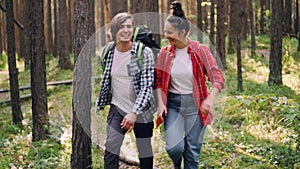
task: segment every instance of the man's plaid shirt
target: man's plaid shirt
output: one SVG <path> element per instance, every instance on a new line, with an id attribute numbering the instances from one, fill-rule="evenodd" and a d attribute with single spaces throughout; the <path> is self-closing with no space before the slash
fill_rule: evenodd
<path id="1" fill-rule="evenodd" d="M 154 74 L 154 63 L 153 54 L 150 48 L 146 47 L 142 51 L 143 64 L 141 68 L 136 59 L 137 55 L 138 43 L 133 41 L 131 51 L 130 72 L 133 79 L 133 84 L 135 93 L 137 97 L 134 104 L 132 108 L 132 112 L 138 114 L 136 115 L 142 114 L 144 122 L 149 122 L 153 120 L 153 115 L 156 111 L 157 107 L 154 103 L 153 98 Z M 111 74 L 112 65 L 114 53 L 114 48 L 111 48 L 108 52 L 106 63 L 106 67 L 104 71 L 101 87 L 98 99 L 97 98 L 96 106 L 102 109 L 107 105 L 110 105 L 112 100 Z M 125 112 L 128 113 L 130 112 Z"/>

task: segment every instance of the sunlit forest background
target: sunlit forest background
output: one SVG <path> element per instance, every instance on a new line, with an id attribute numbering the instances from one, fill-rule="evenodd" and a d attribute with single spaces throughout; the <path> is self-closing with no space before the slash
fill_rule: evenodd
<path id="1" fill-rule="evenodd" d="M 95 1 L 73 0 L 48 0 L 42 1 L 0 0 L 0 168 L 58 168 L 62 169 L 69 168 L 103 168 L 104 146 L 94 140 L 102 141 L 106 135 L 94 136 L 95 126 L 100 133 L 105 127 L 107 108 L 104 114 L 95 115 L 93 111 L 96 96 L 99 91 L 101 79 L 101 69 L 97 68 L 99 53 L 104 45 L 110 41 L 107 35 L 109 24 L 113 16 L 120 12 L 139 13 L 151 12 L 159 14 L 167 13 L 172 0 L 107 0 Z M 219 59 L 226 79 L 226 88 L 216 101 L 215 121 L 208 128 L 199 160 L 199 168 L 269 168 L 296 169 L 300 168 L 300 63 L 299 0 L 180 0 L 188 18 L 200 31 L 191 32 L 189 38 L 203 43 L 208 39 L 208 45 Z M 153 142 L 154 156 L 154 168 L 159 169 L 172 168 L 172 163 L 164 149 L 163 125 L 154 130 Z M 125 139 L 120 162 L 120 168 L 140 168 L 135 148 L 133 133 L 128 133 Z M 154 33 L 154 39 L 163 47 L 168 43 L 163 34 L 163 17 L 150 20 L 139 20 L 151 30 L 159 30 Z M 91 50 L 81 59 L 80 53 L 91 37 L 96 38 L 95 50 Z M 99 124 L 93 123 L 96 118 L 100 120 Z M 76 63 L 83 63 L 79 67 Z"/>

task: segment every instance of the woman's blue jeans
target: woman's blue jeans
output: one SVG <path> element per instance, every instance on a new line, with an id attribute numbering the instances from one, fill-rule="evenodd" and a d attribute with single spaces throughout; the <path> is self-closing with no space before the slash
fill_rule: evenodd
<path id="1" fill-rule="evenodd" d="M 184 169 L 198 169 L 199 162 L 198 160 L 202 146 L 203 138 L 205 131 L 206 127 L 203 127 L 198 111 L 197 107 L 192 94 L 183 94 L 185 95 L 170 93 L 169 91 L 168 96 L 168 106 L 167 108 L 168 112 L 167 116 L 165 120 L 165 132 L 166 146 L 166 150 L 170 157 L 173 161 L 175 167 L 180 168 L 183 157 L 184 163 Z"/>

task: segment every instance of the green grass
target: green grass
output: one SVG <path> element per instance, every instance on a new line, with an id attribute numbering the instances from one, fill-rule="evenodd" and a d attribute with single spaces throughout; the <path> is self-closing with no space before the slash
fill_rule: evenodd
<path id="1" fill-rule="evenodd" d="M 226 87 L 226 92 L 221 100 L 223 105 L 218 108 L 220 116 L 217 123 L 209 127 L 206 134 L 200 158 L 200 168 L 235 168 L 239 169 L 248 168 L 271 169 L 300 168 L 300 162 L 300 89 L 299 60 L 300 54 L 296 50 L 297 46 L 295 39 L 283 39 L 285 53 L 283 65 L 283 85 L 271 87 L 267 86 L 268 70 L 268 56 L 257 55 L 253 58 L 248 57 L 250 50 L 243 53 L 243 92 L 237 92 L 236 58 L 235 54 L 227 56 Z M 32 143 L 31 138 L 32 121 L 31 114 L 31 100 L 22 103 L 22 110 L 24 118 L 23 126 L 13 126 L 11 120 L 11 108 L 7 105 L 1 105 L 0 112 L 0 169 L 5 168 L 70 168 L 71 146 L 71 119 L 72 87 L 68 85 L 48 86 L 48 107 L 50 118 L 50 130 L 51 134 L 49 140 Z M 71 70 L 61 70 L 57 68 L 58 60 L 47 55 L 47 82 L 73 79 Z M 172 163 L 163 149 L 163 140 L 159 140 L 161 150 L 156 151 L 154 165 L 162 169 L 168 168 Z M 103 168 L 103 153 L 95 143 L 92 147 L 93 163 L 93 168 Z M 259 52 L 266 53 L 269 49 L 269 36 L 256 37 Z M 19 78 L 20 86 L 30 85 L 30 74 L 29 70 L 20 69 Z M 1 77 L 0 88 L 8 88 L 8 77 Z M 162 132 L 161 128 L 155 130 L 154 138 L 157 139 Z M 243 45 L 244 49 L 250 44 L 248 39 Z M 99 80 L 96 80 L 94 85 L 98 87 Z M 95 94 L 100 90 L 95 88 Z M 25 91 L 20 94 L 25 94 L 30 91 Z"/>

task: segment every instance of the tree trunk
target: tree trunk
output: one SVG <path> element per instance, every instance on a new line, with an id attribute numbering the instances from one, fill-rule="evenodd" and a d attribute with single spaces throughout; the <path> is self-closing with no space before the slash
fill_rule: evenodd
<path id="1" fill-rule="evenodd" d="M 296 0 L 295 5 L 295 13 L 294 28 L 295 34 L 298 35 L 299 31 L 299 27 L 298 29 L 299 23 L 299 0 Z"/>
<path id="2" fill-rule="evenodd" d="M 100 37 L 101 41 L 100 46 L 104 46 L 106 43 L 106 37 L 107 33 L 106 31 L 105 16 L 105 6 L 104 1 L 100 1 L 101 5 L 100 3 L 100 27 L 101 31 L 100 29 L 101 32 Z"/>
<path id="3" fill-rule="evenodd" d="M 47 38 L 45 38 L 46 46 L 46 50 L 49 54 L 53 54 L 53 44 L 52 27 L 52 19 L 51 10 L 52 12 L 51 7 L 51 0 L 44 1 L 46 2 L 46 8 L 45 8 L 47 12 L 46 13 L 46 17 L 45 21 L 47 26 L 45 29 L 45 35 L 47 35 Z"/>
<path id="4" fill-rule="evenodd" d="M 54 2 L 53 1 L 54 10 L 53 8 L 54 12 L 53 10 L 54 16 L 54 40 L 53 53 L 55 57 L 58 57 L 59 56 L 58 47 L 58 25 L 59 21 L 58 12 L 58 0 L 53 0 Z"/>
<path id="5" fill-rule="evenodd" d="M 84 46 L 87 42 L 90 36 L 90 22 L 91 24 L 90 12 L 91 6 L 89 5 L 89 1 L 79 0 L 74 0 L 74 57 L 75 65 L 74 69 L 73 92 L 72 104 L 73 114 L 73 120 L 72 124 L 73 128 L 72 133 L 72 145 L 71 168 L 74 169 L 92 168 L 91 139 L 91 116 L 90 112 L 91 108 L 91 56 L 89 51 L 80 52 Z"/>
<path id="6" fill-rule="evenodd" d="M 2 40 L 3 44 L 2 43 L 3 47 L 4 48 L 2 48 L 5 52 L 7 48 L 6 38 L 7 40 L 6 35 L 6 25 L 5 27 L 6 23 L 6 17 L 4 12 L 0 12 L 1 19 L 3 23 L 3 25 L 1 25 L 0 26 L 2 26 L 2 36 L 3 42 Z"/>
<path id="7" fill-rule="evenodd" d="M 201 3 L 202 5 L 202 0 L 197 0 L 197 24 L 198 32 L 197 30 L 198 35 L 197 33 L 197 38 L 200 43 L 203 43 L 203 39 L 202 24 L 202 8 Z"/>
<path id="8" fill-rule="evenodd" d="M 23 1 L 24 11 L 25 11 L 23 16 L 24 24 L 24 32 L 23 30 L 24 38 L 24 51 L 25 65 L 25 69 L 29 69 L 30 68 L 31 60 L 31 56 L 30 52 L 31 48 L 30 46 L 31 42 L 30 33 L 30 12 L 29 14 L 30 8 L 30 1 Z"/>
<path id="9" fill-rule="evenodd" d="M 247 20 L 248 16 L 247 18 L 247 0 L 243 0 L 243 2 L 242 2 L 243 4 L 242 3 L 240 7 L 239 5 L 239 12 L 241 25 L 240 23 L 241 28 L 240 26 L 241 31 L 241 35 L 240 35 L 243 40 L 246 40 L 247 38 L 247 29 L 248 31 L 247 26 L 248 25 L 247 22 L 248 24 Z"/>
<path id="10" fill-rule="evenodd" d="M 203 32 L 208 32 L 209 23 L 208 18 L 209 8 L 210 8 L 205 2 L 205 6 L 203 8 L 203 17 L 204 23 L 203 28 Z"/>
<path id="11" fill-rule="evenodd" d="M 8 60 L 9 72 L 10 92 L 12 102 L 11 106 L 12 110 L 12 118 L 13 124 L 17 124 L 18 125 L 22 124 L 23 117 L 22 114 L 20 104 L 20 99 L 18 79 L 18 70 L 16 66 L 16 58 L 15 39 L 14 28 L 14 24 L 13 17 L 14 19 L 13 10 L 13 0 L 6 0 L 6 11 L 7 9 L 6 16 L 6 21 L 7 41 L 7 50 Z"/>
<path id="12" fill-rule="evenodd" d="M 2 35 L 2 26 L 1 26 L 3 23 L 1 17 L 1 13 L 0 16 L 0 57 L 2 58 L 3 47 L 2 46 L 2 38 L 3 40 Z"/>
<path id="13" fill-rule="evenodd" d="M 237 71 L 238 91 L 243 91 L 243 86 L 242 69 L 242 64 L 241 47 L 241 38 L 242 30 L 240 29 L 243 23 L 242 19 L 243 15 L 243 9 L 239 8 L 242 6 L 241 0 L 237 0 L 236 3 L 237 4 L 233 4 L 237 10 L 237 14 L 238 14 L 236 18 L 237 22 L 236 23 L 235 29 L 236 33 L 235 34 L 236 40 L 236 44 L 237 62 Z"/>
<path id="14" fill-rule="evenodd" d="M 156 42 L 160 45 L 161 38 L 160 37 L 160 18 L 158 14 L 159 12 L 159 5 L 158 0 L 150 0 L 152 1 L 147 1 L 146 12 L 154 12 L 154 15 L 148 15 L 147 17 L 147 21 L 149 29 L 153 31 L 154 32 L 153 36 Z M 150 23 L 152 24 L 149 24 Z"/>
<path id="15" fill-rule="evenodd" d="M 292 0 L 285 0 L 284 3 L 284 17 L 283 32 L 284 35 L 288 35 L 292 34 L 292 8 L 293 10 L 292 5 Z"/>
<path id="16" fill-rule="evenodd" d="M 59 7 L 59 24 L 58 39 L 59 63 L 59 67 L 62 69 L 72 69 L 72 66 L 69 54 L 68 40 L 69 40 L 68 32 L 69 32 L 67 28 L 68 28 L 67 23 L 68 25 L 67 14 L 66 1 L 64 0 L 59 0 L 58 9 Z"/>
<path id="17" fill-rule="evenodd" d="M 235 43 L 236 43 L 236 30 L 238 19 L 238 11 L 237 0 L 229 0 L 230 4 L 229 21 L 229 32 L 228 49 L 228 53 L 231 54 L 235 52 L 236 47 Z"/>
<path id="18" fill-rule="evenodd" d="M 110 3 L 109 7 L 110 5 L 110 20 L 117 14 L 122 12 L 126 12 L 128 11 L 128 7 L 127 0 L 110 0 L 109 3 L 110 1 L 109 5 Z"/>
<path id="19" fill-rule="evenodd" d="M 210 16 L 211 14 L 210 19 L 210 32 L 209 37 L 211 45 L 210 47 L 211 51 L 215 51 L 213 50 L 215 43 L 215 6 L 216 2 L 215 4 L 216 1 L 215 0 L 211 0 L 211 3 Z"/>
<path id="20" fill-rule="evenodd" d="M 249 0 L 248 10 L 249 10 L 250 29 L 251 39 L 251 57 L 253 58 L 255 55 L 256 48 L 255 37 L 255 29 L 256 31 L 255 26 L 254 14 L 253 7 L 253 0 Z"/>
<path id="21" fill-rule="evenodd" d="M 226 29 L 226 24 L 225 26 L 227 16 L 226 7 L 226 2 L 225 0 L 223 1 L 217 1 L 217 35 L 216 39 L 217 51 L 221 60 L 224 70 L 226 70 L 227 69 L 226 62 L 225 43 Z"/>
<path id="22" fill-rule="evenodd" d="M 265 33 L 265 17 L 264 19 L 265 15 L 266 4 L 266 0 L 260 0 L 260 8 L 261 12 L 260 17 L 260 33 L 261 35 Z"/>
<path id="23" fill-rule="evenodd" d="M 130 13 L 132 14 L 141 13 L 147 11 L 146 6 L 146 0 L 130 0 Z M 146 16 L 142 17 L 143 16 L 135 18 L 136 23 L 140 25 L 148 25 L 147 21 L 146 20 Z M 147 7 L 148 9 L 150 5 L 151 6 L 152 1 L 147 1 Z"/>
<path id="24" fill-rule="evenodd" d="M 282 85 L 282 30 L 283 4 L 282 0 L 272 0 L 271 17 L 271 42 L 270 47 L 271 45 L 270 52 L 270 59 L 269 63 L 270 71 L 268 82 L 269 86 L 278 85 Z"/>
<path id="25" fill-rule="evenodd" d="M 36 0 L 34 1 L 30 1 L 30 24 L 31 46 L 31 82 L 32 104 L 32 117 L 33 121 L 32 136 L 33 134 L 32 140 L 35 141 L 43 140 L 47 139 L 47 135 L 49 134 L 49 120 L 47 102 L 46 74 L 45 51 L 44 28 L 44 15 L 43 0 Z"/>
<path id="26" fill-rule="evenodd" d="M 74 19 L 73 21 L 74 15 L 74 0 L 68 0 L 68 10 L 69 10 L 68 14 L 69 12 L 68 17 L 68 22 L 69 20 L 68 25 L 69 29 L 67 30 L 72 30 L 69 33 L 69 53 L 73 53 L 73 48 L 74 32 Z"/>
<path id="27" fill-rule="evenodd" d="M 18 27 L 19 37 L 19 38 L 18 42 L 20 47 L 19 48 L 19 54 L 18 52 L 19 59 L 22 58 L 24 59 L 25 52 L 24 45 L 25 41 L 24 40 L 24 29 L 20 29 L 22 28 Z M 17 19 L 23 24 L 23 28 L 24 28 L 24 17 L 23 19 L 24 13 L 24 7 L 22 2 L 24 1 L 18 0 L 18 5 L 19 3 L 18 8 L 19 8 L 18 10 L 18 14 Z"/>

